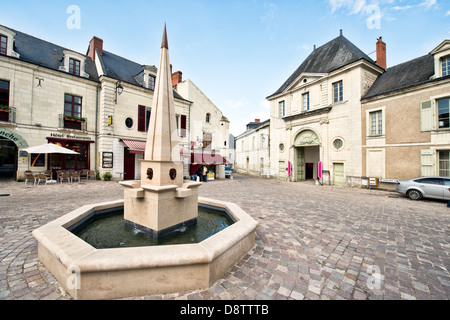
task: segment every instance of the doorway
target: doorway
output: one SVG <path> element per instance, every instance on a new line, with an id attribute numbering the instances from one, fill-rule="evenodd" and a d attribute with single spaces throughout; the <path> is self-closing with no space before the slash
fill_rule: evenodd
<path id="1" fill-rule="evenodd" d="M 0 179 L 3 180 L 16 179 L 17 165 L 18 149 L 15 143 L 8 139 L 0 138 Z"/>
<path id="2" fill-rule="evenodd" d="M 306 163 L 305 178 L 305 180 L 310 180 L 314 179 L 314 163 Z"/>
<path id="3" fill-rule="evenodd" d="M 343 163 L 335 163 L 333 164 L 334 178 L 334 185 L 340 186 L 344 186 L 345 184 L 344 165 Z"/>
<path id="4" fill-rule="evenodd" d="M 130 153 L 128 149 L 129 148 L 125 148 L 124 155 L 124 180 L 135 180 L 135 154 Z"/>

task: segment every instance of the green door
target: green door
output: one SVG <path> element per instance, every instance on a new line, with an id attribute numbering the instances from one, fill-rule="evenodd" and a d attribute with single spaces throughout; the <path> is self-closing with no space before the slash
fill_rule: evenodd
<path id="1" fill-rule="evenodd" d="M 305 179 L 305 150 L 302 146 L 301 148 L 296 148 L 296 163 L 295 165 L 296 181 L 304 181 Z"/>
<path id="2" fill-rule="evenodd" d="M 334 175 L 334 185 L 343 186 L 344 186 L 345 182 L 344 175 L 344 164 L 340 163 L 334 163 L 333 167 Z"/>

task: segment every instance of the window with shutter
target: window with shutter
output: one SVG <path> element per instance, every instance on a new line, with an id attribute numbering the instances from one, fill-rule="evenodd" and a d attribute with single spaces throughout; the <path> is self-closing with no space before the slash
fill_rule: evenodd
<path id="1" fill-rule="evenodd" d="M 181 137 L 186 137 L 187 135 L 187 119 L 186 115 L 181 115 Z"/>
<path id="2" fill-rule="evenodd" d="M 435 174 L 434 158 L 434 154 L 432 150 L 421 150 L 421 176 L 434 176 Z"/>
<path id="3" fill-rule="evenodd" d="M 425 101 L 421 103 L 420 111 L 421 115 L 421 131 L 430 131 L 434 129 L 433 126 L 433 113 L 432 102 L 431 100 L 429 101 Z"/>
<path id="4" fill-rule="evenodd" d="M 138 131 L 141 132 L 146 132 L 146 107 L 141 105 L 139 105 L 138 108 Z"/>

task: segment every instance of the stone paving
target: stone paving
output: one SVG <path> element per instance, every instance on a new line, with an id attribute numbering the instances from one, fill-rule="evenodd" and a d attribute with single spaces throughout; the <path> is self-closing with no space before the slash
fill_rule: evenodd
<path id="1" fill-rule="evenodd" d="M 311 183 L 290 183 L 274 180 L 266 180 L 237 175 L 234 179 L 209 182 L 200 188 L 200 196 L 237 203 L 261 224 L 257 230 L 255 248 L 209 289 L 145 297 L 133 297 L 129 299 L 200 300 L 316 300 L 368 300 L 448 300 L 450 296 L 450 229 L 450 210 L 444 201 L 412 201 L 395 193 L 375 190 L 315 185 Z M 70 300 L 37 258 L 37 244 L 31 234 L 33 230 L 83 205 L 123 198 L 123 188 L 116 182 L 90 182 L 84 183 L 25 187 L 24 183 L 8 182 L 0 183 L 0 300 Z"/>

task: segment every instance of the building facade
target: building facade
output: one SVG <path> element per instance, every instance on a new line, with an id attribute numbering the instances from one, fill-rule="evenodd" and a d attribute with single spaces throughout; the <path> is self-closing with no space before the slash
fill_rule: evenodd
<path id="1" fill-rule="evenodd" d="M 437 47 L 429 54 L 398 65 L 388 69 L 384 74 L 380 76 L 362 100 L 363 164 L 363 174 L 367 176 L 382 179 L 395 179 L 404 180 L 424 176 L 450 176 L 450 127 L 449 123 L 450 93 L 450 41 L 446 40 Z"/>
<path id="2" fill-rule="evenodd" d="M 384 69 L 343 36 L 341 31 L 340 36 L 315 50 L 277 91 L 267 98 L 270 102 L 271 109 L 270 128 L 270 151 L 271 157 L 270 172 L 275 177 L 286 180 L 286 173 L 292 170 L 290 178 L 292 181 L 319 180 L 326 184 L 346 185 L 360 185 L 362 176 L 361 105 L 361 99 Z"/>
<path id="3" fill-rule="evenodd" d="M 269 178 L 273 177 L 270 170 L 270 165 L 271 161 L 270 154 L 270 120 L 267 120 L 261 123 L 260 119 L 255 119 L 255 121 L 248 124 L 247 129 L 244 133 L 236 137 L 236 164 L 235 171 L 242 174 Z"/>
<path id="4" fill-rule="evenodd" d="M 271 104 L 270 133 L 270 175 L 285 180 L 288 173 L 292 169 L 290 180 L 295 181 L 314 179 L 326 184 L 345 185 L 367 185 L 375 177 L 383 187 L 392 187 L 391 182 L 425 176 L 450 176 L 450 128 L 449 124 L 450 102 L 450 40 L 445 40 L 428 54 L 387 69 L 386 45 L 380 36 L 376 44 L 377 62 L 371 59 L 344 37 L 340 36 L 314 51 L 276 93 L 267 98 Z M 241 172 L 257 174 L 257 170 L 246 170 L 247 152 L 246 144 L 252 143 L 246 139 L 252 132 L 248 130 L 237 139 L 237 162 Z"/>
<path id="5" fill-rule="evenodd" d="M 190 174 L 193 175 L 198 169 L 200 165 L 205 165 L 217 178 L 221 179 L 225 178 L 225 166 L 228 162 L 229 150 L 229 120 L 225 117 L 220 109 L 190 80 L 183 80 L 182 72 L 178 71 L 172 75 L 172 83 L 175 90 L 179 95 L 190 101 L 190 107 L 189 114 L 190 124 L 187 128 L 188 136 L 190 143 L 189 148 L 191 155 L 191 159 Z"/>
<path id="6" fill-rule="evenodd" d="M 103 40 L 94 36 L 85 55 L 0 25 L 0 177 L 15 178 L 22 178 L 25 170 L 37 171 L 54 170 L 79 170 L 83 169 L 96 170 L 102 175 L 109 172 L 114 179 L 123 180 L 140 179 L 140 161 L 144 156 L 148 127 L 152 113 L 153 95 L 157 70 L 155 66 L 142 65 L 116 55 L 103 49 Z M 189 169 L 191 158 L 189 129 L 194 130 L 190 118 L 192 102 L 184 98 L 174 90 L 175 106 L 178 130 L 177 134 L 180 140 L 180 155 L 185 164 L 184 176 L 189 178 Z M 21 149 L 46 143 L 54 143 L 78 152 L 75 156 L 54 154 L 50 155 L 28 155 Z M 219 132 L 224 125 L 213 123 L 211 129 L 217 125 Z"/>

